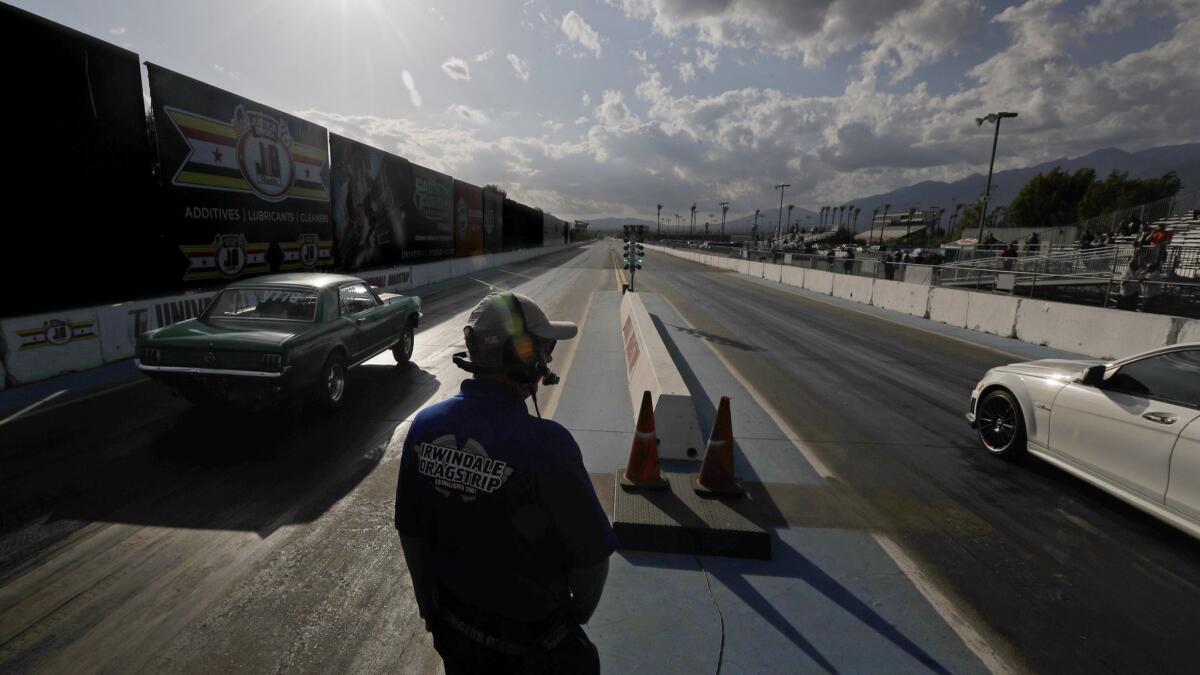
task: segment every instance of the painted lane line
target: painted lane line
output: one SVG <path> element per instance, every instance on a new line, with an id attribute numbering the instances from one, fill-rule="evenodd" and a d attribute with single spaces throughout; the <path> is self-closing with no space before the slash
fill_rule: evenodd
<path id="1" fill-rule="evenodd" d="M 7 417 L 0 421 L 0 427 L 14 420 L 63 394 L 67 393 L 68 390 L 64 389 L 55 392 L 47 396 L 42 399 L 31 404 Z"/>
<path id="2" fill-rule="evenodd" d="M 590 314 L 590 310 L 594 300 L 594 294 L 591 294 L 578 326 L 577 339 L 568 341 L 566 352 L 559 375 L 562 380 L 566 381 L 575 357 L 579 344 L 582 340 L 584 331 Z M 552 419 L 562 395 L 563 385 L 558 385 L 553 388 L 547 400 L 543 416 L 548 419 Z"/>
<path id="3" fill-rule="evenodd" d="M 508 270 L 501 268 L 495 268 L 497 271 L 508 274 L 521 277 L 532 280 L 536 277 L 534 277 L 524 274 Z"/>
<path id="4" fill-rule="evenodd" d="M 902 573 L 926 599 L 937 614 L 991 673 L 998 675 L 1007 675 L 1017 672 L 985 638 L 975 626 L 919 567 L 915 561 L 893 540 L 884 534 L 871 531 L 871 536 Z M 708 340 L 701 340 L 730 374 L 768 415 L 803 457 L 824 480 L 840 480 L 800 439 L 801 437 L 779 413 Z M 660 294 L 660 298 L 677 314 L 688 329 L 696 330 L 695 326 L 664 296 Z"/>

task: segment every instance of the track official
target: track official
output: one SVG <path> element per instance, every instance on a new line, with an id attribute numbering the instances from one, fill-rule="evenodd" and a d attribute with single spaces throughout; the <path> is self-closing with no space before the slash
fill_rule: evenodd
<path id="1" fill-rule="evenodd" d="M 474 374 L 454 397 L 425 409 L 415 417 L 403 446 L 395 516 L 419 609 L 448 673 L 599 673 L 598 653 L 582 629 L 599 602 L 616 539 L 583 466 L 580 450 L 569 432 L 558 423 L 530 415 L 524 401 L 532 396 L 537 411 L 537 388 L 559 381 L 548 366 L 556 341 L 575 338 L 577 327 L 571 322 L 551 322 L 530 298 L 508 292 L 490 294 L 475 307 L 464 330 L 467 352 L 453 355 L 454 363 Z"/>

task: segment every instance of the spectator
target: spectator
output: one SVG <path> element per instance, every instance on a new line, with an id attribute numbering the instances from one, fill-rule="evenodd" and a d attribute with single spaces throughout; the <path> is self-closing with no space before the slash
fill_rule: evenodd
<path id="1" fill-rule="evenodd" d="M 1114 234 L 1110 232 L 1105 234 L 1101 243 L 1101 245 L 1105 247 L 1109 247 L 1115 245 L 1115 239 Z"/>
<path id="2" fill-rule="evenodd" d="M 882 249 L 882 255 L 885 278 L 887 280 L 894 280 L 895 271 L 892 256 L 886 249 Z"/>
<path id="3" fill-rule="evenodd" d="M 1085 230 L 1081 235 L 1079 248 L 1081 251 L 1088 250 L 1092 247 L 1092 232 Z"/>
<path id="4" fill-rule="evenodd" d="M 1003 265 L 1004 270 L 1008 271 L 1013 269 L 1013 261 L 1017 256 L 1017 240 L 1012 240 L 1003 250 L 1000 254 L 1000 258 L 1004 258 Z"/>
<path id="5" fill-rule="evenodd" d="M 1040 249 L 1040 237 L 1039 233 L 1035 231 L 1036 232 L 1031 233 L 1027 239 L 1026 246 L 1027 252 L 1031 255 L 1036 255 Z"/>
<path id="6" fill-rule="evenodd" d="M 834 271 L 835 257 L 835 253 L 834 249 L 830 248 L 827 252 L 826 256 L 830 271 Z"/>
<path id="7" fill-rule="evenodd" d="M 986 250 L 992 250 L 998 245 L 998 241 L 992 232 L 988 230 L 988 232 L 983 242 L 982 242 Z"/>
<path id="8" fill-rule="evenodd" d="M 1159 247 L 1167 245 L 1171 242 L 1174 232 L 1166 230 L 1166 222 L 1159 222 L 1153 231 L 1147 236 L 1146 241 L 1150 247 Z"/>
<path id="9" fill-rule="evenodd" d="M 854 269 L 854 263 L 855 255 L 853 247 L 849 247 L 846 251 L 846 255 L 843 264 L 843 270 L 845 274 L 852 274 Z"/>
<path id="10" fill-rule="evenodd" d="M 1150 237 L 1152 233 L 1147 223 L 1140 223 L 1138 232 L 1136 236 L 1135 247 L 1140 247 L 1148 245 Z"/>

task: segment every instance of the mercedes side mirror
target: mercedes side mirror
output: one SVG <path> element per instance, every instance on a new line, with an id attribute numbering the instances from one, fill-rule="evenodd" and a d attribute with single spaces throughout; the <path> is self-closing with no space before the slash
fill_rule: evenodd
<path id="1" fill-rule="evenodd" d="M 1081 380 L 1082 384 L 1099 388 L 1104 383 L 1104 377 L 1107 367 L 1104 365 L 1096 365 L 1089 368 L 1085 371 Z"/>

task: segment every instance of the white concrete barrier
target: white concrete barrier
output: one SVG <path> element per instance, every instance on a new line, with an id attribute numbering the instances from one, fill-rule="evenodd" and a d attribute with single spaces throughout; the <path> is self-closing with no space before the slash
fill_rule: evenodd
<path id="1" fill-rule="evenodd" d="M 638 293 L 625 293 L 620 308 L 620 327 L 625 348 L 630 399 L 634 425 L 638 416 L 644 391 L 651 391 L 660 458 L 699 461 L 704 449 L 702 436 L 692 397 Z"/>
<path id="2" fill-rule="evenodd" d="M 99 336 L 98 317 L 95 308 L 87 308 L 0 320 L 0 333 L 4 344 L 3 360 L 7 378 L 16 386 L 66 373 L 85 370 L 103 365 L 104 360 Z"/>
<path id="3" fill-rule="evenodd" d="M 805 271 L 802 267 L 785 266 L 782 271 L 781 283 L 795 287 L 803 287 L 803 283 Z"/>
<path id="4" fill-rule="evenodd" d="M 876 280 L 870 302 L 875 306 L 916 316 L 924 317 L 928 315 L 929 286 L 895 281 Z"/>
<path id="5" fill-rule="evenodd" d="M 873 284 L 873 278 L 847 275 L 834 275 L 832 286 L 832 296 L 847 299 L 866 304 L 871 304 Z"/>
<path id="6" fill-rule="evenodd" d="M 1016 337 L 1023 341 L 1107 359 L 1139 352 L 1168 344 L 1175 318 L 1168 316 L 1035 300 L 1022 300 L 1018 309 L 1016 321 Z"/>
<path id="7" fill-rule="evenodd" d="M 935 321 L 965 328 L 967 321 L 968 305 L 971 293 L 966 291 L 942 288 L 933 288 L 930 293 L 929 308 L 929 318 Z"/>
<path id="8" fill-rule="evenodd" d="M 763 276 L 763 272 L 764 262 L 749 261 L 747 265 L 747 270 L 746 274 L 753 277 L 762 278 Z"/>
<path id="9" fill-rule="evenodd" d="M 1200 320 L 1188 319 L 1180 319 L 1180 327 L 1177 338 L 1177 342 L 1200 342 Z"/>
<path id="10" fill-rule="evenodd" d="M 918 266 L 908 265 L 904 271 L 904 282 L 916 284 L 931 285 L 933 278 L 933 268 L 926 266 Z"/>
<path id="11" fill-rule="evenodd" d="M 782 275 L 783 265 L 779 264 L 764 264 L 763 273 L 763 278 L 773 281 L 780 282 Z"/>
<path id="12" fill-rule="evenodd" d="M 833 279 L 835 275 L 834 273 L 820 270 L 809 270 L 805 272 L 803 280 L 803 287 L 808 290 L 828 295 L 832 294 Z"/>
<path id="13" fill-rule="evenodd" d="M 971 330 L 988 333 L 1004 337 L 1014 337 L 1017 314 L 1021 299 L 1011 296 L 976 292 L 972 292 L 968 303 L 965 327 Z"/>
<path id="14" fill-rule="evenodd" d="M 137 337 L 147 331 L 163 327 L 199 316 L 215 296 L 217 292 L 207 292 L 97 307 L 98 331 L 103 361 L 110 362 L 133 357 Z"/>

